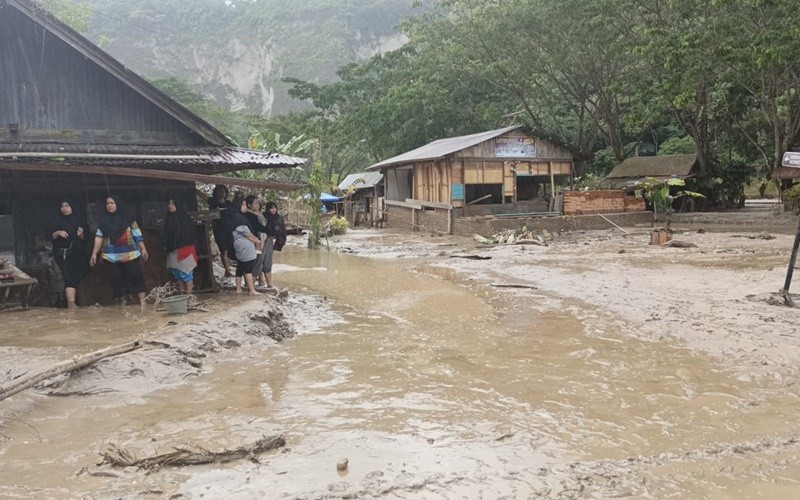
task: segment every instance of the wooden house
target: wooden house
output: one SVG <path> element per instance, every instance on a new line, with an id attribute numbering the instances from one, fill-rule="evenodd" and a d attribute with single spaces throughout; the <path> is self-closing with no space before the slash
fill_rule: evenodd
<path id="1" fill-rule="evenodd" d="M 370 223 L 379 218 L 377 215 L 378 199 L 383 196 L 383 175 L 378 171 L 350 174 L 337 186 L 344 198 L 344 214 L 352 228 L 362 223 Z"/>
<path id="2" fill-rule="evenodd" d="M 385 181 L 385 203 L 389 206 L 404 206 L 413 210 L 417 207 L 450 210 L 453 217 L 517 213 L 526 214 L 556 211 L 556 196 L 560 187 L 571 183 L 573 171 L 573 156 L 567 147 L 534 135 L 521 126 L 513 126 L 470 135 L 441 139 L 371 166 L 366 170 L 383 172 Z"/>
<path id="3" fill-rule="evenodd" d="M 291 167 L 305 163 L 304 159 L 238 148 L 223 134 L 154 87 L 105 52 L 29 0 L 0 0 L 0 115 L 0 251 L 40 281 L 41 304 L 48 304 L 54 265 L 47 258 L 49 224 L 58 212 L 59 201 L 65 196 L 75 201 L 76 211 L 86 219 L 92 231 L 107 194 L 116 193 L 136 209 L 151 257 L 144 270 L 149 287 L 163 284 L 167 277 L 160 243 L 159 220 L 165 212 L 167 195 L 179 198 L 189 210 L 197 210 L 196 182 L 263 188 L 295 187 L 266 182 L 241 180 L 215 175 L 238 170 Z M 79 295 L 84 303 L 107 302 L 110 294 L 100 269 L 90 272 Z M 207 236 L 201 243 L 200 288 L 214 287 Z M 197 225 L 205 238 L 204 224 Z"/>
<path id="4" fill-rule="evenodd" d="M 664 180 L 675 178 L 686 180 L 695 176 L 699 171 L 699 162 L 696 154 L 683 154 L 680 155 L 644 156 L 627 158 L 613 169 L 601 182 L 602 186 L 609 189 L 622 189 L 628 191 L 633 191 L 636 183 L 646 178 Z"/>

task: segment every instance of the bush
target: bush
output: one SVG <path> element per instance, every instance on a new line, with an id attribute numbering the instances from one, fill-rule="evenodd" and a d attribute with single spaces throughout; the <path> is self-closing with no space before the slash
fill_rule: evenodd
<path id="1" fill-rule="evenodd" d="M 345 234 L 349 226 L 347 219 L 343 217 L 334 217 L 329 223 L 330 230 L 332 235 L 338 235 Z"/>
<path id="2" fill-rule="evenodd" d="M 800 184 L 795 184 L 789 189 L 785 191 L 784 196 L 784 205 L 786 210 L 790 210 L 796 213 L 800 213 Z"/>

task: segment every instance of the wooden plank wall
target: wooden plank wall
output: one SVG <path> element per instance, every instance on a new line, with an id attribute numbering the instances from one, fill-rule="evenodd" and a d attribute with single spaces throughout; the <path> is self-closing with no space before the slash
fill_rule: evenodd
<path id="1" fill-rule="evenodd" d="M 127 131 L 154 132 L 150 135 L 137 136 L 137 140 L 153 139 L 153 143 L 163 143 L 164 137 L 176 136 L 192 145 L 205 145 L 206 141 L 183 124 L 55 36 L 12 7 L 0 1 L 0 45 L 3 49 L 0 53 L 0 125 L 17 124 L 21 131 L 27 129 L 53 130 L 55 139 L 64 138 L 64 131 L 89 130 L 103 130 L 106 136 L 102 140 L 108 141 L 113 132 L 124 138 L 120 133 Z"/>
<path id="2" fill-rule="evenodd" d="M 452 172 L 448 160 L 426 162 L 415 165 L 414 178 L 414 186 L 413 199 L 439 203 L 450 203 L 450 198 L 451 194 L 450 187 L 453 180 Z"/>

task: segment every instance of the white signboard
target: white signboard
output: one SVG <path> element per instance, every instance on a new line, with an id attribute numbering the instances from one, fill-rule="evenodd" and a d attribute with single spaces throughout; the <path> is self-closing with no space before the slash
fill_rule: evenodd
<path id="1" fill-rule="evenodd" d="M 499 137 L 495 139 L 495 157 L 501 157 L 524 158 L 532 158 L 536 157 L 536 149 L 533 138 L 523 137 Z"/>
<path id="2" fill-rule="evenodd" d="M 786 152 L 783 157 L 782 166 L 789 167 L 800 168 L 800 152 Z"/>

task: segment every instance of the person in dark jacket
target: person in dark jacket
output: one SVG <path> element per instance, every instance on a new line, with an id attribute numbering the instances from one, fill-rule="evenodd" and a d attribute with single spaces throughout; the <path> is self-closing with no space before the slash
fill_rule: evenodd
<path id="1" fill-rule="evenodd" d="M 172 197 L 168 201 L 165 219 L 163 245 L 166 252 L 167 250 L 166 266 L 182 292 L 191 295 L 193 290 L 193 273 L 198 263 L 198 258 L 196 249 L 197 233 L 194 222 L 182 208 L 179 201 Z"/>
<path id="2" fill-rule="evenodd" d="M 68 308 L 75 308 L 76 302 L 77 288 L 87 269 L 85 257 L 85 230 L 79 219 L 73 210 L 74 205 L 69 200 L 63 200 L 60 205 L 59 213 L 52 226 L 50 233 L 54 258 L 62 274 L 65 286 L 65 291 Z"/>
<path id="3" fill-rule="evenodd" d="M 209 209 L 218 210 L 220 217 L 212 222 L 212 229 L 214 237 L 220 252 L 220 256 L 225 272 L 225 277 L 233 276 L 230 270 L 232 256 L 234 252 L 231 251 L 233 245 L 232 234 L 232 229 L 230 224 L 233 214 L 230 209 L 231 203 L 227 200 L 228 194 L 228 189 L 223 185 L 216 185 L 208 201 Z"/>
<path id="4" fill-rule="evenodd" d="M 274 202 L 268 202 L 265 207 L 266 229 L 267 238 L 265 243 L 263 252 L 264 256 L 264 262 L 262 268 L 265 274 L 266 281 L 268 288 L 273 288 L 272 270 L 274 251 L 281 251 L 286 241 L 286 235 L 285 224 L 283 218 L 278 212 L 278 205 Z"/>

